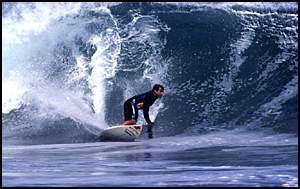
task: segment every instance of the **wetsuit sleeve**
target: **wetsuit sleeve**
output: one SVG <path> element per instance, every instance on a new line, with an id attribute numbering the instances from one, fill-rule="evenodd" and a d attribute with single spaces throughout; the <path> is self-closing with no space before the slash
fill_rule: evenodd
<path id="1" fill-rule="evenodd" d="M 145 119 L 148 124 L 151 124 L 152 123 L 149 117 L 149 107 L 145 107 L 143 110 L 144 116 Z"/>

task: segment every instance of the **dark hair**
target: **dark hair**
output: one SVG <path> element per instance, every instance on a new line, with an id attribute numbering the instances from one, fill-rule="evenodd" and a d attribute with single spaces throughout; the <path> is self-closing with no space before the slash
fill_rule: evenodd
<path id="1" fill-rule="evenodd" d="M 164 87 L 163 86 L 159 84 L 156 84 L 154 85 L 152 90 L 158 91 L 160 87 L 162 90 L 163 91 L 164 91 Z"/>

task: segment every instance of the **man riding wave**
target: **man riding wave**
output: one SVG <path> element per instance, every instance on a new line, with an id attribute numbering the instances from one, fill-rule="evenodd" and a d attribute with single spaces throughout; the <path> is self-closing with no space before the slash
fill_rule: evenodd
<path id="1" fill-rule="evenodd" d="M 164 88 L 163 86 L 159 84 L 155 84 L 152 90 L 142 94 L 134 96 L 125 101 L 124 106 L 124 120 L 122 124 L 125 125 L 133 125 L 137 123 L 138 115 L 138 110 L 142 109 L 144 114 L 144 118 L 149 125 L 153 125 L 154 123 L 150 120 L 149 115 L 149 107 L 154 103 L 156 99 L 161 98 L 164 94 Z"/>

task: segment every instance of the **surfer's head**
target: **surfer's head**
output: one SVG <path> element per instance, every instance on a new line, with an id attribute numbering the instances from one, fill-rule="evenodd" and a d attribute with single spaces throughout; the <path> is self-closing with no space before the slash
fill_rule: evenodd
<path id="1" fill-rule="evenodd" d="M 164 87 L 163 86 L 159 84 L 155 84 L 153 87 L 153 89 L 152 89 L 156 96 L 161 97 L 164 95 Z"/>

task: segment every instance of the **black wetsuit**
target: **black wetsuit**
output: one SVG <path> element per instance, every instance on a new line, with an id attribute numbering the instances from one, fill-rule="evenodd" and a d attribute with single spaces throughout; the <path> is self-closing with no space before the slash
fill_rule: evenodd
<path id="1" fill-rule="evenodd" d="M 137 121 L 138 115 L 138 111 L 137 104 L 142 102 L 143 104 L 144 102 L 142 109 L 143 109 L 144 117 L 146 121 L 148 124 L 152 124 L 151 120 L 149 118 L 149 108 L 155 101 L 158 97 L 159 96 L 156 96 L 153 90 L 152 90 L 145 93 L 138 95 L 135 96 L 125 101 L 124 106 L 124 113 L 125 121 L 129 120 L 134 119 Z"/>

